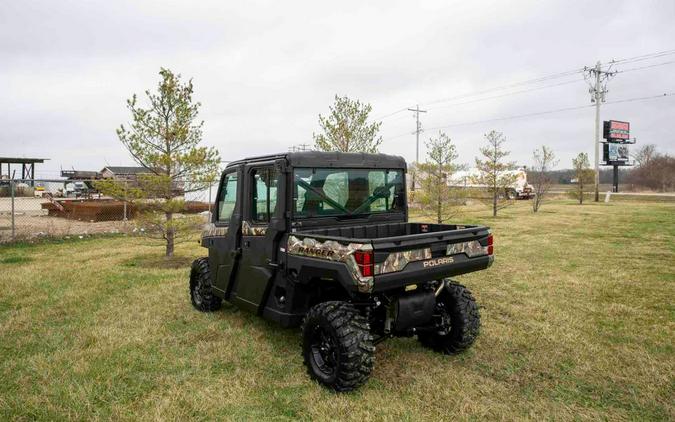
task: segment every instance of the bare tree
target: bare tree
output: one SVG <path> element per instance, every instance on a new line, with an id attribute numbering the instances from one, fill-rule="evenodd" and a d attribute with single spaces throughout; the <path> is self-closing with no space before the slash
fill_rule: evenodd
<path id="1" fill-rule="evenodd" d="M 589 185 L 593 183 L 595 175 L 594 171 L 590 167 L 590 162 L 586 153 L 579 153 L 577 157 L 573 159 L 573 169 L 575 173 L 575 179 L 576 189 L 571 192 L 571 195 L 578 200 L 580 205 L 583 204 L 584 193 Z"/>
<path id="2" fill-rule="evenodd" d="M 671 191 L 675 188 L 675 158 L 667 154 L 658 154 L 649 165 L 654 168 L 653 175 L 653 179 L 658 183 L 658 187 L 662 192 Z"/>
<path id="3" fill-rule="evenodd" d="M 417 180 L 419 172 L 418 163 L 414 162 L 408 164 L 407 172 L 408 176 L 407 179 L 410 183 L 408 187 L 407 195 L 408 201 L 409 206 L 416 206 L 419 202 L 419 198 L 417 194 L 417 190 L 414 189 L 413 182 L 415 180 Z"/>
<path id="4" fill-rule="evenodd" d="M 442 223 L 453 215 L 452 209 L 456 204 L 456 198 L 453 197 L 453 192 L 448 185 L 447 180 L 455 172 L 462 167 L 454 163 L 457 158 L 456 148 L 451 139 L 444 132 L 439 132 L 438 138 L 431 138 L 426 144 L 428 152 L 426 162 L 418 164 L 418 170 L 421 188 L 420 203 L 423 209 L 434 211 L 437 223 Z"/>
<path id="5" fill-rule="evenodd" d="M 535 196 L 532 202 L 533 212 L 537 212 L 543 203 L 544 199 L 553 183 L 550 173 L 551 169 L 556 166 L 558 162 L 552 150 L 546 146 L 542 146 L 541 149 L 535 149 L 533 153 L 533 165 L 530 170 L 529 175 L 529 181 L 533 184 Z"/>
<path id="6" fill-rule="evenodd" d="M 643 155 L 641 163 L 628 174 L 628 179 L 633 183 L 649 189 L 664 191 L 671 191 L 675 189 L 675 158 L 667 154 L 662 154 L 654 151 L 652 155 Z"/>
<path id="7" fill-rule="evenodd" d="M 505 161 L 505 159 L 510 153 L 502 148 L 506 140 L 503 133 L 492 130 L 485 135 L 486 140 L 488 145 L 480 148 L 481 153 L 485 159 L 483 161 L 476 156 L 475 163 L 480 175 L 474 178 L 474 182 L 481 185 L 485 185 L 487 190 L 491 197 L 493 217 L 497 217 L 497 210 L 504 207 L 499 205 L 500 195 L 506 193 L 506 189 L 510 187 L 516 180 L 516 175 L 509 172 L 516 168 L 515 163 Z"/>
<path id="8" fill-rule="evenodd" d="M 645 144 L 640 147 L 637 152 L 632 155 L 638 167 L 642 167 L 648 165 L 656 155 L 656 145 L 652 144 Z"/>

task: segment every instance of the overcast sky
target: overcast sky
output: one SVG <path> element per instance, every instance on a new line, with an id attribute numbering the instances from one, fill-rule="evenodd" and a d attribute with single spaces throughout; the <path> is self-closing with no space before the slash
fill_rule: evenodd
<path id="1" fill-rule="evenodd" d="M 422 116 L 424 140 L 438 132 L 429 128 L 448 126 L 445 130 L 457 144 L 461 162 L 471 163 L 486 132 L 493 128 L 505 133 L 513 160 L 528 165 L 533 148 L 544 143 L 555 150 L 561 161 L 559 167 L 570 167 L 571 157 L 581 151 L 593 153 L 594 109 L 590 108 L 523 118 L 464 125 L 459 124 L 591 104 L 587 85 L 579 74 L 447 102 L 438 101 L 608 61 L 675 49 L 675 1 L 519 1 L 356 2 L 102 1 L 1 1 L 0 11 L 0 156 L 46 157 L 51 160 L 37 169 L 41 176 L 55 176 L 59 169 L 99 170 L 106 165 L 134 164 L 115 135 L 115 128 L 129 120 L 125 99 L 157 85 L 159 67 L 167 67 L 194 81 L 197 99 L 202 102 L 201 118 L 205 121 L 204 143 L 218 148 L 224 160 L 282 151 L 295 144 L 312 143 L 312 133 L 318 130 L 318 113 L 326 113 L 335 93 L 371 103 L 376 118 L 419 103 L 428 112 Z M 661 151 L 675 153 L 675 96 L 661 99 L 604 105 L 601 119 L 628 120 L 639 143 L 655 143 Z M 675 92 L 674 63 L 619 74 L 609 82 L 608 102 Z M 401 155 L 411 161 L 415 156 L 414 119 L 409 111 L 382 118 L 383 152 Z M 619 70 L 675 61 L 673 54 L 616 66 Z M 482 101 L 473 100 L 526 90 L 520 93 Z"/>

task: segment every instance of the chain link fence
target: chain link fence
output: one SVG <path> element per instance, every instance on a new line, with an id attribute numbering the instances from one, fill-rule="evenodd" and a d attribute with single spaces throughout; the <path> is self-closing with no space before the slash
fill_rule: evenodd
<path id="1" fill-rule="evenodd" d="M 109 233 L 131 233 L 144 229 L 138 225 L 139 208 L 132 202 L 103 195 L 96 187 L 96 180 L 21 179 L 23 180 L 0 180 L 0 243 L 41 238 L 60 238 Z M 177 214 L 178 219 L 182 214 L 199 215 L 206 223 L 209 219 L 216 190 L 215 182 L 205 189 L 184 194 L 179 197 L 185 201 L 185 206 L 182 212 Z M 127 184 L 131 182 L 124 180 L 116 183 Z"/>

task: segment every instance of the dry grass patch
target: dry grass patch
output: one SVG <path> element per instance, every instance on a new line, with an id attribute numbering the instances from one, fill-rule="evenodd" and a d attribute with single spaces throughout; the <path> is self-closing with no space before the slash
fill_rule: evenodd
<path id="1" fill-rule="evenodd" d="M 0 309 L 0 419 L 301 419 L 402 420 L 493 419 L 675 419 L 672 396 L 675 389 L 673 339 L 675 332 L 675 204 L 636 202 L 578 205 L 566 200 L 545 204 L 540 214 L 532 215 L 528 202 L 519 202 L 493 221 L 484 207 L 466 207 L 457 221 L 482 223 L 494 227 L 497 260 L 490 270 L 459 277 L 474 293 L 482 307 L 482 334 L 470 352 L 449 358 L 422 349 L 414 339 L 396 339 L 377 346 L 376 367 L 369 383 L 357 392 L 338 396 L 309 381 L 303 367 L 297 330 L 286 330 L 229 306 L 211 315 L 193 311 L 186 291 L 190 261 L 206 252 L 193 242 L 181 245 L 173 262 L 164 261 L 161 246 L 146 245 L 142 239 L 123 237 L 0 247 L 0 270 L 3 282 Z"/>

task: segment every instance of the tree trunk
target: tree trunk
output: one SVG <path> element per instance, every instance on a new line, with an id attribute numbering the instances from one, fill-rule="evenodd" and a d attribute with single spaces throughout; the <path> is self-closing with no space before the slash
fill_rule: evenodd
<path id="1" fill-rule="evenodd" d="M 497 215 L 497 209 L 498 191 L 496 187 L 495 187 L 493 191 L 493 217 L 496 217 Z"/>
<path id="2" fill-rule="evenodd" d="M 174 253 L 174 241 L 175 235 L 174 230 L 171 223 L 172 223 L 173 213 L 167 211 L 166 216 L 166 221 L 167 225 L 166 234 L 166 257 L 168 258 L 173 257 Z"/>
<path id="3" fill-rule="evenodd" d="M 437 223 L 440 224 L 442 223 L 442 203 L 440 195 L 440 192 L 439 192 L 437 208 Z"/>

